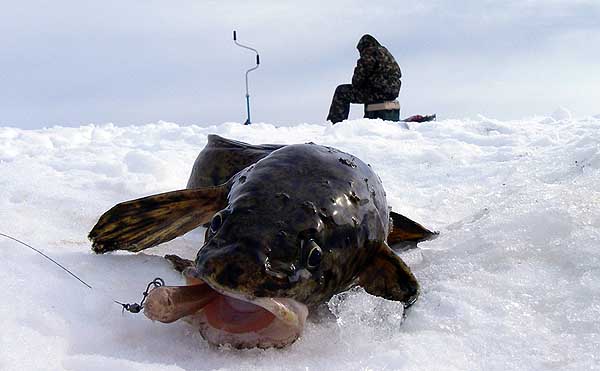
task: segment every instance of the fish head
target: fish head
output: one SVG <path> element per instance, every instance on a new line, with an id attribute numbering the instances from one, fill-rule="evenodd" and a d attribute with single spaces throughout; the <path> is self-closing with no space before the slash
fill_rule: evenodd
<path id="1" fill-rule="evenodd" d="M 197 255 L 195 270 L 197 276 L 223 290 L 235 292 L 250 298 L 259 297 L 287 297 L 306 303 L 320 300 L 319 292 L 323 279 L 323 272 L 329 270 L 334 263 L 323 243 L 322 222 L 317 218 L 307 218 L 301 223 L 294 223 L 282 228 L 286 222 L 268 215 L 262 215 L 256 210 L 247 209 L 243 210 L 224 210 L 215 215 L 208 230 L 206 242 Z"/>
<path id="2" fill-rule="evenodd" d="M 238 199 L 213 216 L 208 229 L 205 243 L 198 252 L 194 266 L 184 273 L 191 281 L 198 280 L 207 284 L 222 297 L 219 309 L 224 318 L 218 319 L 210 304 L 195 316 L 205 337 L 212 343 L 226 343 L 239 347 L 252 347 L 283 346 L 296 339 L 300 334 L 310 306 L 324 301 L 332 295 L 323 289 L 326 272 L 334 267 L 335 258 L 324 245 L 325 227 L 318 215 L 311 215 L 302 207 L 285 207 L 274 211 L 271 200 L 254 196 Z M 231 319 L 242 318 L 247 327 L 237 325 Z M 251 326 L 247 321 L 253 316 L 257 318 Z M 262 321 L 268 326 L 254 325 Z M 271 323 L 267 317 L 274 319 Z"/>

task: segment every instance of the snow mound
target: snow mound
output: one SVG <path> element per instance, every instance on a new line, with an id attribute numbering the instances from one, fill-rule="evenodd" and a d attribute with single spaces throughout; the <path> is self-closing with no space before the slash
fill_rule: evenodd
<path id="1" fill-rule="evenodd" d="M 562 107 L 560 107 L 554 111 L 551 115 L 551 118 L 557 121 L 567 121 L 572 119 L 572 115 L 570 111 L 566 108 Z"/>
<path id="2" fill-rule="evenodd" d="M 504 121 L 481 117 L 475 120 L 445 120 L 429 123 L 410 123 L 410 129 L 378 120 L 352 120 L 335 125 L 307 124 L 282 128 L 269 124 L 241 125 L 233 122 L 211 127 L 185 126 L 163 122 L 141 126 L 88 125 L 77 128 L 56 127 L 40 130 L 0 129 L 0 231 L 27 241 L 62 262 L 94 287 L 91 291 L 30 250 L 0 237 L 0 280 L 6 293 L 0 309 L 0 369 L 139 370 L 217 369 L 222 370 L 294 369 L 511 370 L 578 370 L 599 368 L 600 346 L 600 166 L 599 119 L 574 120 L 566 109 L 546 118 Z M 284 350 L 238 350 L 211 347 L 187 323 L 155 324 L 140 315 L 124 314 L 112 300 L 135 302 L 150 280 L 161 276 L 169 285 L 183 282 L 161 256 L 170 252 L 193 258 L 203 239 L 200 230 L 139 254 L 120 253 L 100 256 L 92 254 L 86 236 L 100 214 L 120 201 L 184 187 L 193 162 L 210 133 L 252 143 L 290 143 L 313 142 L 336 147 L 369 162 L 381 178 L 393 209 L 440 232 L 440 237 L 402 255 L 421 283 L 422 297 L 404 314 L 399 304 L 370 296 L 360 289 L 338 295 L 328 304 L 333 314 L 308 323 L 303 337 Z"/>

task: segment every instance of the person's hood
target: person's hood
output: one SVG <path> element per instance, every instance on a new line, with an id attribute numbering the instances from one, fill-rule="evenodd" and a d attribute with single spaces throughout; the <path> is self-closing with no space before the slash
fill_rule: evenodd
<path id="1" fill-rule="evenodd" d="M 366 34 L 362 36 L 357 45 L 357 48 L 359 52 L 365 49 L 372 47 L 377 47 L 382 45 L 372 36 L 368 34 Z"/>

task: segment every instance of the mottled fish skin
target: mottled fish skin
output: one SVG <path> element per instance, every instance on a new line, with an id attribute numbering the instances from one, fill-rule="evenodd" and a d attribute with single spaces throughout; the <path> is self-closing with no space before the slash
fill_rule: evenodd
<path id="1" fill-rule="evenodd" d="M 289 297 L 309 305 L 315 305 L 325 302 L 332 296 L 356 284 L 360 273 L 369 262 L 378 247 L 385 243 L 390 227 L 389 213 L 384 190 L 380 179 L 369 166 L 356 157 L 333 148 L 312 144 L 296 144 L 273 149 L 259 160 L 240 171 L 233 177 L 227 207 L 215 214 L 204 245 L 198 253 L 193 274 L 214 286 L 250 297 Z M 309 266 L 309 254 L 316 244 L 322 249 L 321 263 L 314 267 Z M 217 176 L 221 177 L 244 161 L 228 161 L 227 169 Z"/>

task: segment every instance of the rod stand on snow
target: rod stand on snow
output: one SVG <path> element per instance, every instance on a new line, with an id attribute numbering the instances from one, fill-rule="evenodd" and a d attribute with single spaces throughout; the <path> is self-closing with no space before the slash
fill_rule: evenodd
<path id="1" fill-rule="evenodd" d="M 251 125 L 250 110 L 250 102 L 249 97 L 250 99 L 248 84 L 248 76 L 249 72 L 256 70 L 259 66 L 260 62 L 260 58 L 257 50 L 253 48 L 243 45 L 237 42 L 237 35 L 235 29 L 233 32 L 233 39 L 235 44 L 241 47 L 256 52 L 256 66 L 253 67 L 247 70 L 245 74 L 246 97 L 247 119 L 244 125 Z"/>

